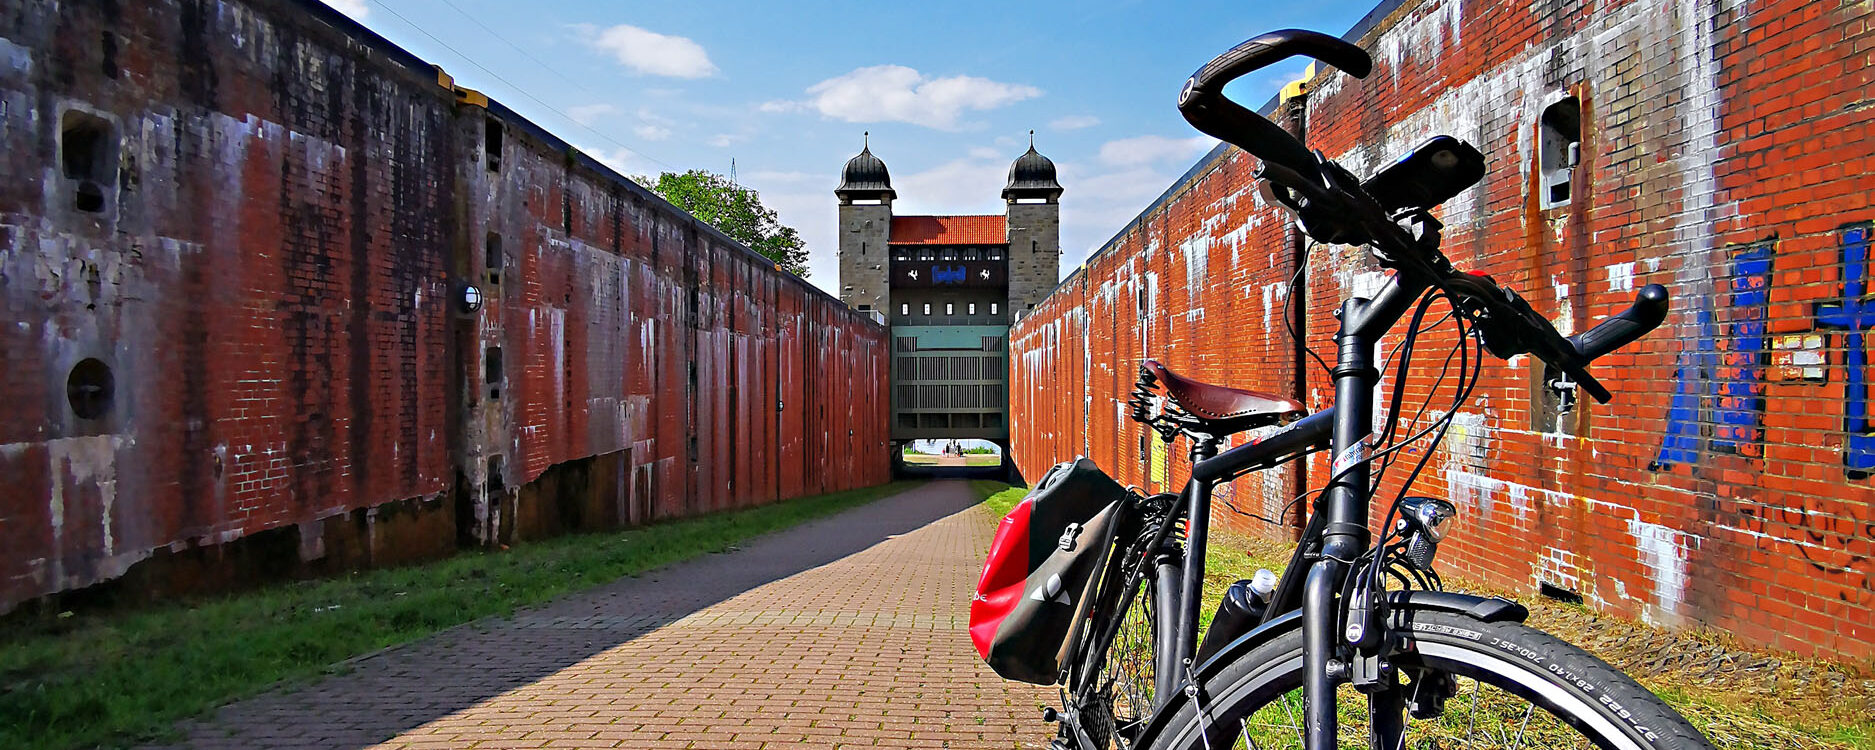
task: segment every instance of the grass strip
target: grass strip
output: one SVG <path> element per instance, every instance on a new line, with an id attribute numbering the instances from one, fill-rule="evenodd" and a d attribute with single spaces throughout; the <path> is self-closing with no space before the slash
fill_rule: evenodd
<path id="1" fill-rule="evenodd" d="M 973 480 L 973 486 L 982 494 L 987 496 L 981 507 L 999 520 L 1008 514 L 1029 492 L 1029 488 L 1018 486 L 1011 486 L 998 482 L 982 480 Z"/>
<path id="2" fill-rule="evenodd" d="M 339 578 L 288 583 L 241 594 L 133 610 L 60 616 L 0 633 L 0 748 L 67 748 L 117 745 L 170 735 L 176 722 L 280 683 L 318 676 L 347 658 L 415 640 L 487 616 L 506 616 L 521 608 L 693 557 L 729 549 L 739 542 L 905 491 L 919 482 L 898 483 L 805 498 L 619 532 L 579 534 L 524 544 L 503 552 L 471 551 L 428 564 L 366 571 Z"/>
<path id="3" fill-rule="evenodd" d="M 1711 634 L 1662 632 L 1642 623 L 1594 615 L 1580 606 L 1563 604 L 1534 596 L 1518 596 L 1447 575 L 1448 589 L 1516 599 L 1531 611 L 1526 624 L 1580 646 L 1632 676 L 1690 720 L 1721 750 L 1835 750 L 1839 748 L 1875 750 L 1875 714 L 1867 709 L 1875 704 L 1864 691 L 1849 690 L 1849 695 L 1825 695 L 1793 683 L 1795 678 L 1827 670 L 1821 661 L 1781 666 L 1784 688 L 1778 689 L 1778 675 L 1769 677 L 1769 690 L 1761 684 L 1728 684 L 1703 680 L 1692 671 L 1668 669 L 1655 674 L 1639 674 L 1633 658 L 1598 646 L 1604 641 L 1629 641 L 1653 645 L 1651 650 L 1678 650 L 1715 637 Z M 1202 618 L 1207 628 L 1216 603 L 1233 581 L 1251 578 L 1260 566 L 1282 573 L 1292 546 L 1277 542 L 1213 532 L 1207 558 Z M 1750 650 L 1733 648 L 1732 653 L 1763 656 Z M 1589 638 L 1589 628 L 1599 631 L 1598 637 Z"/>

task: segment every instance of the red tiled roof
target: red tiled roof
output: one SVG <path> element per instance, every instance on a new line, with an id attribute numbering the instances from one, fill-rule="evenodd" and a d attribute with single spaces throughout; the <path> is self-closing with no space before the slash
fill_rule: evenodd
<path id="1" fill-rule="evenodd" d="M 889 244 L 970 245 L 998 245 L 1007 243 L 1006 218 L 1001 215 L 962 215 L 958 216 L 894 216 L 890 230 Z"/>

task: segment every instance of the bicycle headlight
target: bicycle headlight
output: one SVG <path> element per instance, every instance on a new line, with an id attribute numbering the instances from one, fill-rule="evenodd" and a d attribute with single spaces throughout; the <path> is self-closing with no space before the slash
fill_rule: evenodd
<path id="1" fill-rule="evenodd" d="M 1415 496 L 1404 498 L 1401 502 L 1401 510 L 1402 518 L 1425 534 L 1434 542 L 1442 541 L 1446 533 L 1445 524 L 1456 516 L 1457 511 L 1455 506 L 1446 500 L 1428 497 Z"/>

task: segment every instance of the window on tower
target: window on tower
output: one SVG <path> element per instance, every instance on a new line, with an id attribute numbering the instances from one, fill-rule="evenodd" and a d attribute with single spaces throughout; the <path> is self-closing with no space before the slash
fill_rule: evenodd
<path id="1" fill-rule="evenodd" d="M 991 302 L 989 305 L 989 314 L 994 315 L 999 314 L 999 304 L 995 302 Z"/>
<path id="2" fill-rule="evenodd" d="M 947 316 L 954 315 L 954 303 L 945 303 L 945 313 Z"/>
<path id="3" fill-rule="evenodd" d="M 923 315 L 927 316 L 931 315 L 931 303 L 924 303 L 922 310 Z"/>
<path id="4" fill-rule="evenodd" d="M 910 312 L 910 308 L 909 303 L 901 303 L 901 316 L 909 316 Z"/>
<path id="5" fill-rule="evenodd" d="M 975 316 L 977 312 L 977 308 L 976 303 L 972 302 L 967 304 L 967 314 Z"/>

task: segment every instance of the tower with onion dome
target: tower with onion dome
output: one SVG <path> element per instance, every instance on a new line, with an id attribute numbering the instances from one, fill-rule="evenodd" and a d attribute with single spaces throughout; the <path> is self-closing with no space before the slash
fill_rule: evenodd
<path id="1" fill-rule="evenodd" d="M 1057 284 L 1060 258 L 1059 235 L 1059 198 L 1063 190 L 1057 179 L 1056 167 L 1051 160 L 1035 151 L 1032 130 L 1029 149 L 1012 163 L 1002 196 L 1006 203 L 1007 235 L 1009 243 L 1008 269 L 1010 306 L 1020 315 L 1041 301 Z"/>
<path id="2" fill-rule="evenodd" d="M 895 195 L 885 163 L 870 152 L 868 135 L 861 153 L 850 159 L 843 168 L 841 182 L 834 192 L 839 199 L 838 214 L 839 231 L 838 260 L 841 299 L 850 307 L 866 312 L 889 310 L 890 299 L 887 243 L 892 216 L 891 205 Z"/>

